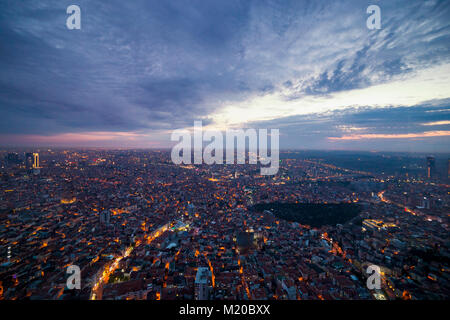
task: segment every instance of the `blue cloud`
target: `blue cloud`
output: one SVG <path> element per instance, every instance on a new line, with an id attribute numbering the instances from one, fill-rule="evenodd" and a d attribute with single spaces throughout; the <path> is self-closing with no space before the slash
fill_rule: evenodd
<path id="1" fill-rule="evenodd" d="M 279 145 L 283 148 L 321 149 L 329 148 L 370 150 L 413 151 L 445 152 L 450 148 L 450 140 L 446 137 L 427 139 L 401 139 L 401 141 L 389 141 L 389 145 L 384 141 L 359 141 L 335 142 L 330 145 L 329 137 L 339 137 L 354 134 L 397 134 L 420 133 L 427 131 L 450 131 L 450 124 L 441 122 L 445 121 L 450 122 L 450 99 L 444 99 L 410 107 L 387 107 L 375 109 L 371 107 L 348 108 L 343 110 L 313 114 L 293 116 L 267 121 L 251 123 L 250 127 L 261 128 L 279 128 L 281 136 Z"/>
<path id="2" fill-rule="evenodd" d="M 194 119 L 205 118 L 223 106 L 251 98 L 285 91 L 286 100 L 366 87 L 388 81 L 397 76 L 407 76 L 427 66 L 448 62 L 450 57 L 450 7 L 447 1 L 379 1 L 382 11 L 382 31 L 368 31 L 365 25 L 366 9 L 372 1 L 241 1 L 123 1 L 113 0 L 106 2 L 78 1 L 82 14 L 82 30 L 67 30 L 65 24 L 68 1 L 53 0 L 29 1 L 1 1 L 0 6 L 0 99 L 0 134 L 45 134 L 90 131 L 137 131 L 171 129 L 192 125 Z M 344 123 L 372 126 L 374 130 L 385 130 L 382 121 L 372 121 L 369 110 L 363 112 L 332 115 Z M 407 116 L 406 109 L 389 111 L 392 116 L 405 119 L 410 116 L 414 124 L 433 118 L 419 108 L 416 115 L 412 110 Z M 320 122 L 337 120 L 311 119 L 302 124 L 311 131 L 328 131 Z M 383 117 L 378 111 L 373 111 L 377 117 Z M 410 125 L 405 131 L 414 130 Z M 386 124 L 392 119 L 384 118 Z"/>

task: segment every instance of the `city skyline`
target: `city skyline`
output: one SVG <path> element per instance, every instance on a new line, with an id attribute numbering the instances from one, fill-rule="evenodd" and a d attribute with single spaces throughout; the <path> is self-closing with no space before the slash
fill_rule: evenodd
<path id="1" fill-rule="evenodd" d="M 206 165 L 177 165 L 172 163 L 169 150 L 72 150 L 43 150 L 38 153 L 0 151 L 0 300 L 184 300 L 220 300 L 225 305 L 232 300 L 263 300 L 269 304 L 276 300 L 447 300 L 449 295 L 448 215 L 450 199 L 447 161 L 433 157 L 370 155 L 366 153 L 292 152 L 281 153 L 280 170 L 269 178 L 260 174 L 258 164 Z"/>
<path id="2" fill-rule="evenodd" d="M 191 128 L 195 120 L 202 120 L 208 129 L 247 128 L 280 128 L 280 149 L 354 150 L 441 153 L 450 152 L 450 23 L 450 8 L 444 0 L 413 3 L 406 1 L 317 1 L 313 3 L 302 1 L 231 1 L 193 2 L 173 1 L 169 3 L 138 1 L 132 5 L 113 1 L 106 5 L 80 1 L 81 30 L 69 30 L 66 26 L 68 2 L 52 1 L 39 2 L 25 1 L 21 7 L 6 1 L 0 5 L 0 42 L 9 44 L 0 49 L 0 66 L 2 70 L 0 104 L 3 115 L 0 120 L 0 146 L 35 147 L 171 148 L 170 135 L 174 129 Z M 368 6 L 373 4 L 381 7 L 381 29 L 369 30 L 366 25 Z"/>
<path id="3" fill-rule="evenodd" d="M 161 311 L 167 316 L 221 318 L 230 315 L 248 315 L 281 318 L 280 313 L 310 306 L 317 317 L 322 315 L 331 300 L 340 301 L 346 313 L 362 316 L 348 308 L 345 301 L 391 300 L 386 306 L 400 306 L 400 299 L 443 304 L 450 298 L 450 0 L 198 0 L 70 1 L 63 0 L 21 1 L 5 0 L 0 3 L 0 304 L 28 310 L 27 301 L 38 300 L 44 314 L 62 314 L 79 303 L 84 314 L 93 315 L 84 305 L 89 300 L 110 300 L 110 304 L 87 303 L 119 315 L 114 309 L 137 313 L 133 300 L 141 300 L 144 313 Z M 55 312 L 54 305 L 62 306 L 63 312 Z M 46 308 L 48 301 L 61 301 Z"/>

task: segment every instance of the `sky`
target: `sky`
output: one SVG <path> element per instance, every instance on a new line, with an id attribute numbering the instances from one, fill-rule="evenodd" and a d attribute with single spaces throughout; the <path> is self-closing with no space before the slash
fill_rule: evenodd
<path id="1" fill-rule="evenodd" d="M 244 0 L 129 1 L 1 0 L 0 5 L 0 146 L 47 146 L 155 148 L 171 146 L 170 136 L 174 129 L 192 128 L 195 120 L 202 120 L 205 129 L 257 128 L 280 129 L 280 148 L 430 152 L 450 152 L 450 1 L 428 0 L 344 0 L 328 1 L 278 0 Z M 68 30 L 66 8 L 74 3 L 81 8 L 81 30 Z M 381 29 L 367 29 L 367 7 L 374 4 L 381 8 Z"/>

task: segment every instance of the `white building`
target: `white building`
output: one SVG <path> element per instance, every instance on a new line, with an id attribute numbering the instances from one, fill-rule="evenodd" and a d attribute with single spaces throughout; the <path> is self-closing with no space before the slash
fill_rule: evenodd
<path id="1" fill-rule="evenodd" d="M 195 282 L 195 299 L 198 300 L 208 300 L 209 298 L 209 294 L 211 282 L 211 274 L 210 270 L 206 267 L 199 267 L 197 271 Z"/>

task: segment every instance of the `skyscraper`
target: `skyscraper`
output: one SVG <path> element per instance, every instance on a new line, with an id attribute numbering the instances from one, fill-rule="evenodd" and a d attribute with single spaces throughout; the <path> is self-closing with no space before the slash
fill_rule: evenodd
<path id="1" fill-rule="evenodd" d="M 39 154 L 37 153 L 26 153 L 25 156 L 25 163 L 26 167 L 28 170 L 35 169 L 39 169 Z"/>
<path id="2" fill-rule="evenodd" d="M 33 167 L 34 158 L 33 157 L 33 153 L 26 153 L 25 156 L 25 165 L 27 170 L 31 170 Z"/>
<path id="3" fill-rule="evenodd" d="M 33 159 L 32 168 L 35 169 L 39 169 L 39 154 L 37 153 L 33 153 Z"/>
<path id="4" fill-rule="evenodd" d="M 430 156 L 428 157 L 427 158 L 427 177 L 428 179 L 432 179 L 436 177 L 436 173 L 435 158 L 431 156 Z"/>

